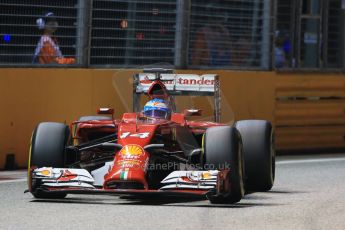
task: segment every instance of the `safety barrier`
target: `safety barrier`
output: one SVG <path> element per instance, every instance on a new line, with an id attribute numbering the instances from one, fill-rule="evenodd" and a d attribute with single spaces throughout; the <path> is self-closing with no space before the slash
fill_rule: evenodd
<path id="1" fill-rule="evenodd" d="M 17 164 L 21 167 L 26 167 L 31 133 L 39 122 L 50 121 L 69 123 L 84 115 L 94 115 L 98 107 L 110 107 L 115 108 L 115 117 L 120 117 L 127 107 L 132 108 L 129 104 L 123 105 L 120 95 L 116 92 L 112 81 L 114 76 L 123 76 L 124 81 L 140 71 L 141 70 L 89 69 L 34 69 L 2 68 L 0 72 L 0 105 L 2 109 L 0 116 L 0 169 L 4 167 L 6 155 L 15 154 Z M 184 70 L 179 73 L 213 73 L 221 76 L 221 88 L 223 92 L 222 103 L 227 101 L 235 112 L 235 119 L 251 119 L 255 118 L 273 120 L 274 92 L 274 74 L 270 72 L 250 72 L 216 71 L 212 70 L 206 71 Z M 122 82 L 121 86 L 122 98 L 128 98 L 128 102 L 132 96 L 132 87 L 125 88 L 126 84 Z M 222 116 L 233 116 L 232 111 L 228 111 L 222 107 Z M 211 114 L 213 111 L 204 111 Z"/>
<path id="2" fill-rule="evenodd" d="M 277 78 L 276 92 L 275 118 L 277 141 L 277 148 L 281 150 L 302 149 L 312 149 L 345 148 L 345 78 L 341 75 L 343 77 L 331 76 L 311 76 L 310 74 L 306 76 L 299 76 L 289 77 L 283 76 Z"/>
<path id="3" fill-rule="evenodd" d="M 222 103 L 226 102 L 231 105 L 232 111 L 228 111 L 222 107 L 223 116 L 234 116 L 234 120 L 251 119 L 263 119 L 272 121 L 276 128 L 276 149 L 281 150 L 295 150 L 327 148 L 345 148 L 345 79 L 344 74 L 306 75 L 292 73 L 283 75 L 274 72 L 232 71 L 220 70 L 183 70 L 178 73 L 210 73 L 217 74 L 221 77 Z M 113 76 L 120 74 L 125 77 L 129 77 L 141 70 L 97 69 L 54 69 L 0 68 L 0 105 L 2 109 L 0 116 L 0 169 L 4 167 L 7 155 L 14 154 L 16 162 L 20 167 L 26 167 L 30 136 L 33 130 L 39 122 L 48 121 L 64 122 L 69 123 L 83 115 L 94 115 L 98 107 L 115 107 L 115 117 L 119 117 L 125 109 L 113 85 Z M 132 88 L 121 90 L 129 93 L 121 97 L 131 98 Z M 205 111 L 205 113 L 212 113 L 212 111 Z"/>

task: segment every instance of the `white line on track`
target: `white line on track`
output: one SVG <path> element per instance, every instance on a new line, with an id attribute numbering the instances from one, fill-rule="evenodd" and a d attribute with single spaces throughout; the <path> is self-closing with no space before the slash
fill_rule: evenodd
<path id="1" fill-rule="evenodd" d="M 22 179 L 18 179 L 6 180 L 0 181 L 0 184 L 7 183 L 22 182 L 27 181 L 26 177 L 25 180 L 23 177 Z"/>
<path id="2" fill-rule="evenodd" d="M 275 163 L 279 165 L 290 164 L 296 164 L 311 163 L 315 163 L 332 162 L 345 161 L 345 158 L 339 157 L 337 158 L 333 158 L 315 159 L 291 160 L 286 160 L 278 161 Z"/>

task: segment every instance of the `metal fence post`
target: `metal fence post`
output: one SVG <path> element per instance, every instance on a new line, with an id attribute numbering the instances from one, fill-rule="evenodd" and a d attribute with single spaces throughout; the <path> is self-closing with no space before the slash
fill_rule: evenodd
<path id="1" fill-rule="evenodd" d="M 174 63 L 175 67 L 180 68 L 186 68 L 188 60 L 188 50 L 189 38 L 190 18 L 191 4 L 191 0 L 176 0 L 176 9 L 177 13 L 176 18 L 175 44 Z"/>
<path id="2" fill-rule="evenodd" d="M 90 33 L 89 33 L 91 22 L 91 16 L 92 0 L 85 1 L 83 0 L 79 0 L 78 3 L 77 27 L 77 31 L 76 52 L 77 64 L 81 65 L 82 66 L 88 66 L 89 58 L 90 45 L 89 43 Z"/>
<path id="3" fill-rule="evenodd" d="M 260 4 L 260 0 L 254 0 L 253 3 L 253 14 L 252 19 L 251 36 L 251 42 L 252 46 L 251 53 L 251 62 L 253 62 L 256 58 L 258 50 L 258 48 L 255 41 L 257 40 L 256 36 L 258 27 L 259 11 Z"/>
<path id="4" fill-rule="evenodd" d="M 305 30 L 300 32 L 303 33 L 303 38 L 301 38 L 304 44 L 304 54 L 303 67 L 310 68 L 320 68 L 320 53 L 321 32 L 322 18 L 320 13 L 321 5 L 321 0 L 312 0 L 310 7 L 310 12 L 307 14 L 302 14 L 301 17 L 302 17 L 301 24 L 303 23 L 302 20 L 305 20 Z M 316 40 L 314 42 L 314 35 Z M 308 33 L 310 38 L 307 37 Z"/>
<path id="5" fill-rule="evenodd" d="M 343 41 L 342 44 L 342 68 L 345 72 L 345 27 L 344 29 L 345 25 L 345 8 L 342 8 L 341 17 L 342 18 L 341 22 L 341 26 L 342 30 L 341 31 L 341 40 Z"/>
<path id="6" fill-rule="evenodd" d="M 270 21 L 271 15 L 271 0 L 264 0 L 263 7 L 263 23 L 262 34 L 261 53 L 261 67 L 266 70 L 269 69 L 270 65 L 270 44 L 271 20 Z M 253 10 L 257 10 L 259 9 L 255 9 Z"/>

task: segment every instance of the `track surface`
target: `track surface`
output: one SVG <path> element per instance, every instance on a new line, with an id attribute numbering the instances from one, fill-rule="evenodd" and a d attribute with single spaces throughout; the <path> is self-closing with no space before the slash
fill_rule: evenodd
<path id="1" fill-rule="evenodd" d="M 138 229 L 275 229 L 334 229 L 345 230 L 345 154 L 340 155 L 289 157 L 279 158 L 276 171 L 276 182 L 272 191 L 265 193 L 257 193 L 248 195 L 239 203 L 235 205 L 212 205 L 206 200 L 157 199 L 153 198 L 146 200 L 129 200 L 124 198 L 109 196 L 85 196 L 69 195 L 65 200 L 34 200 L 30 194 L 23 194 L 27 184 L 23 181 L 26 172 L 0 172 L 0 229 Z"/>

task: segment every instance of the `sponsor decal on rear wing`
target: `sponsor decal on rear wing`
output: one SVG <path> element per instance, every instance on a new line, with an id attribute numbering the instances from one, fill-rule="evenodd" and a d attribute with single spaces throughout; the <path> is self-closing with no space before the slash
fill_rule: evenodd
<path id="1" fill-rule="evenodd" d="M 214 99 L 214 122 L 220 122 L 221 113 L 220 104 L 221 99 L 220 86 L 219 76 L 216 74 L 204 74 L 200 75 L 196 74 L 177 74 L 173 73 L 173 70 L 158 68 L 153 68 L 151 69 L 144 69 L 143 73 L 138 73 L 133 76 L 133 111 L 138 113 L 141 109 L 140 98 L 142 94 L 147 94 L 151 87 L 154 82 L 159 79 L 165 86 L 168 92 L 169 96 L 212 96 Z"/>
<path id="2" fill-rule="evenodd" d="M 208 92 L 215 93 L 215 85 L 218 80 L 218 76 L 215 74 L 205 74 L 201 75 L 193 74 L 160 74 L 160 79 L 165 85 L 168 91 L 179 91 L 202 92 Z M 156 74 L 152 73 L 141 73 L 137 75 L 138 79 L 138 82 L 136 86 L 136 93 L 146 93 L 149 89 L 156 78 Z"/>

